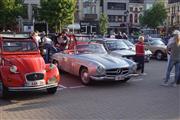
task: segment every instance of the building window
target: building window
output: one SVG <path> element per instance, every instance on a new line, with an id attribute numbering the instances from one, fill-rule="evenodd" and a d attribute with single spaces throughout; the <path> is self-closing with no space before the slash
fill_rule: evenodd
<path id="1" fill-rule="evenodd" d="M 127 22 L 127 16 L 124 16 L 124 22 Z"/>
<path id="2" fill-rule="evenodd" d="M 133 23 L 133 14 L 130 14 L 130 23 Z"/>
<path id="3" fill-rule="evenodd" d="M 108 15 L 109 21 L 110 22 L 122 22 L 122 20 L 123 16 L 121 15 Z"/>
<path id="4" fill-rule="evenodd" d="M 84 0 L 83 5 L 83 13 L 86 14 L 96 14 L 96 4 L 95 0 L 90 0 L 92 1 L 88 0 Z"/>
<path id="5" fill-rule="evenodd" d="M 135 14 L 134 21 L 136 23 L 138 23 L 138 14 Z"/>
<path id="6" fill-rule="evenodd" d="M 83 0 L 83 2 L 96 2 L 96 0 Z"/>
<path id="7" fill-rule="evenodd" d="M 133 12 L 133 7 L 130 7 L 130 12 Z"/>
<path id="8" fill-rule="evenodd" d="M 168 2 L 169 4 L 174 3 L 176 3 L 180 1 L 178 0 L 168 0 Z"/>
<path id="9" fill-rule="evenodd" d="M 143 11 L 143 8 L 139 8 L 140 12 Z"/>
<path id="10" fill-rule="evenodd" d="M 144 0 L 129 0 L 129 3 L 144 3 Z"/>
<path id="11" fill-rule="evenodd" d="M 173 14 L 174 11 L 172 6 L 171 10 L 172 8 L 171 13 Z"/>
<path id="12" fill-rule="evenodd" d="M 108 9 L 111 10 L 126 10 L 126 3 L 120 3 L 112 2 L 108 2 Z"/>
<path id="13" fill-rule="evenodd" d="M 147 11 L 148 9 L 152 8 L 153 4 L 148 4 L 147 2 L 146 7 Z"/>
<path id="14" fill-rule="evenodd" d="M 135 12 L 138 12 L 138 8 L 135 8 Z"/>
<path id="15" fill-rule="evenodd" d="M 91 6 L 83 8 L 84 10 L 83 9 L 84 14 L 96 14 L 96 7 L 94 6 Z"/>

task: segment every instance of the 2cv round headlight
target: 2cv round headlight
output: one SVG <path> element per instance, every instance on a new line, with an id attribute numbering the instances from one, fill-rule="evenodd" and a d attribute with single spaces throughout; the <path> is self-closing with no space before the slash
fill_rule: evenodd
<path id="1" fill-rule="evenodd" d="M 10 68 L 10 72 L 15 73 L 17 73 L 17 69 L 18 70 L 16 66 L 14 65 L 13 64 Z"/>

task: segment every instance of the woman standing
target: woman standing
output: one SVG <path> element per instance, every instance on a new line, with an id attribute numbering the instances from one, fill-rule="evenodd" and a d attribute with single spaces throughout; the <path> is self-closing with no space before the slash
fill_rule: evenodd
<path id="1" fill-rule="evenodd" d="M 144 37 L 142 36 L 140 36 L 136 45 L 135 44 L 136 52 L 136 58 L 135 59 L 138 64 L 138 66 L 141 70 L 141 74 L 144 75 L 145 75 L 144 70 L 144 58 L 145 54 L 144 49 Z"/>

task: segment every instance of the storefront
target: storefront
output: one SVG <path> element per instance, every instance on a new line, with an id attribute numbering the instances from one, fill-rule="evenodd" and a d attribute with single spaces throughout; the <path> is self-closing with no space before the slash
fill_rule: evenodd
<path id="1" fill-rule="evenodd" d="M 80 32 L 84 34 L 98 34 L 99 32 L 99 21 L 80 21 Z"/>

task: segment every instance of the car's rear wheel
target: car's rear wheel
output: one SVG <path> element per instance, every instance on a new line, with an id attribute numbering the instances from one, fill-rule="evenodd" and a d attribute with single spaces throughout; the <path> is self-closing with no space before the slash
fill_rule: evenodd
<path id="1" fill-rule="evenodd" d="M 0 97 L 6 99 L 4 98 L 8 98 L 9 94 L 8 88 L 4 86 L 2 82 L 0 80 Z"/>
<path id="2" fill-rule="evenodd" d="M 81 82 L 85 85 L 89 85 L 91 82 L 91 80 L 89 76 L 88 69 L 86 68 L 82 68 L 80 72 Z"/>
<path id="3" fill-rule="evenodd" d="M 158 60 L 162 60 L 163 58 L 163 53 L 161 51 L 157 51 L 155 56 L 156 56 L 157 61 Z"/>
<path id="4" fill-rule="evenodd" d="M 54 88 L 48 88 L 47 90 L 48 94 L 55 94 L 57 90 L 57 87 L 52 87 Z"/>

